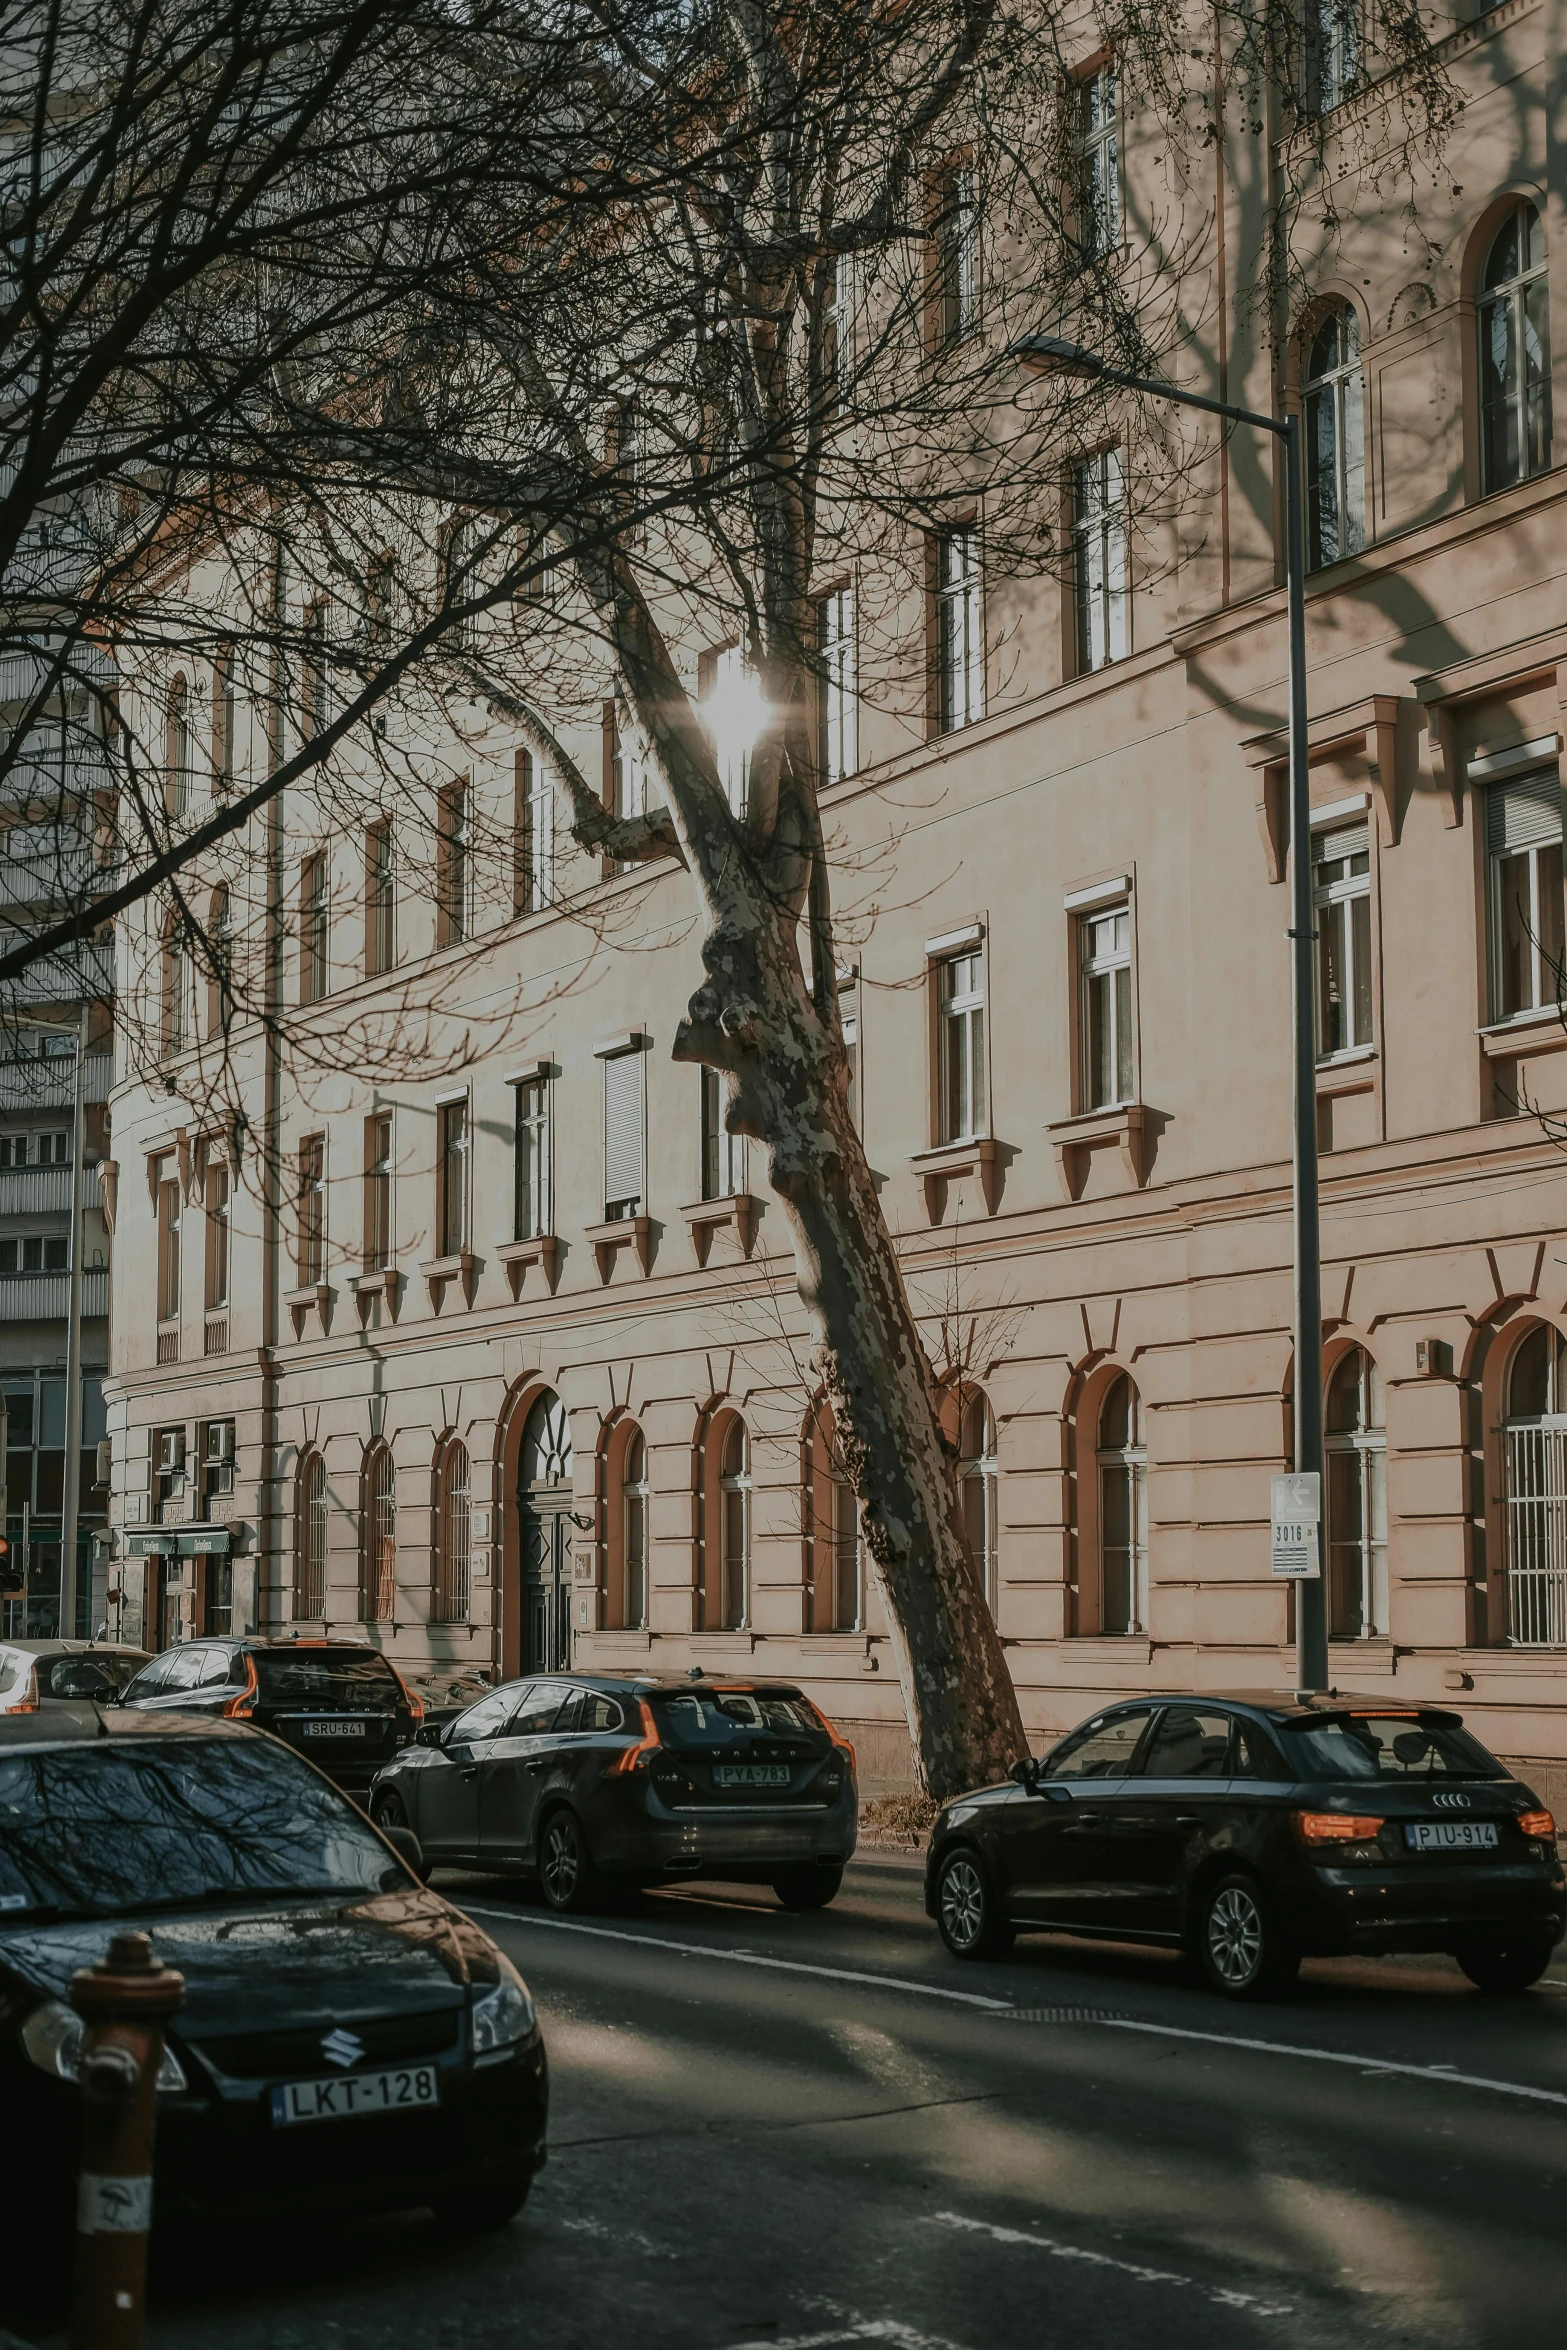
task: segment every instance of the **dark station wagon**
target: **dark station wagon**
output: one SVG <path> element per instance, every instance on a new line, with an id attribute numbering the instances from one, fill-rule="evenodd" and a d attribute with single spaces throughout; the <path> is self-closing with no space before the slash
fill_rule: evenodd
<path id="1" fill-rule="evenodd" d="M 382 1653 L 368 1643 L 284 1638 L 279 1640 L 237 1637 L 198 1639 L 163 1651 L 131 1682 L 120 1701 L 126 1708 L 239 1720 L 271 1732 L 327 1773 L 346 1793 L 363 1798 L 379 1770 L 416 1735 L 425 1708 Z"/>
<path id="2" fill-rule="evenodd" d="M 1520 1991 L 1540 1978 L 1567 1922 L 1567 1892 L 1551 1813 L 1445 1708 L 1334 1696 L 1306 1704 L 1262 1694 L 1146 1698 L 1103 1709 L 1042 1757 L 1015 1765 L 1011 1782 L 949 1802 L 932 1828 L 925 1900 L 949 1950 L 963 1959 L 998 1955 L 1022 1929 L 1184 1949 L 1221 1995 L 1252 1997 L 1287 1987 L 1305 1955 L 1447 1952 L 1483 1990 Z"/>

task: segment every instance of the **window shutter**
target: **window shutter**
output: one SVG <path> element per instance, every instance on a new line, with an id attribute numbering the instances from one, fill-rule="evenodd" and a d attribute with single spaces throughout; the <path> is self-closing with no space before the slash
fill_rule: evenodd
<path id="1" fill-rule="evenodd" d="M 1486 795 L 1487 845 L 1493 857 L 1560 841 L 1563 833 L 1562 795 L 1560 782 L 1553 773 L 1490 786 Z"/>
<path id="2" fill-rule="evenodd" d="M 606 1210 L 611 1203 L 640 1200 L 643 1186 L 643 1138 L 644 1054 L 639 1050 L 614 1055 L 604 1061 L 604 1191 Z"/>
<path id="3" fill-rule="evenodd" d="M 1313 838 L 1314 859 L 1318 862 L 1329 862 L 1369 853 L 1369 825 L 1364 824 L 1348 829 L 1314 833 Z"/>

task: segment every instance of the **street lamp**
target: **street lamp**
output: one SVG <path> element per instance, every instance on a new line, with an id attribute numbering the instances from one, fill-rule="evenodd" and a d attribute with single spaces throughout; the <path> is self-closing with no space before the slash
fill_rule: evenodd
<path id="1" fill-rule="evenodd" d="M 1013 344 L 1011 354 L 1030 367 L 1115 385 L 1256 427 L 1283 441 L 1285 457 L 1286 553 L 1289 710 L 1289 828 L 1293 958 L 1294 1134 L 1293 1197 L 1294 1283 L 1294 1448 L 1296 1473 L 1316 1475 L 1320 1494 L 1323 1465 L 1323 1416 L 1321 1374 L 1320 1232 L 1316 1110 L 1313 924 L 1309 812 L 1301 437 L 1299 418 L 1266 415 L 1111 366 L 1084 345 L 1039 333 Z M 1297 1692 L 1303 1696 L 1327 1690 L 1327 1623 L 1319 1524 L 1314 1539 L 1315 1576 L 1296 1582 Z"/>

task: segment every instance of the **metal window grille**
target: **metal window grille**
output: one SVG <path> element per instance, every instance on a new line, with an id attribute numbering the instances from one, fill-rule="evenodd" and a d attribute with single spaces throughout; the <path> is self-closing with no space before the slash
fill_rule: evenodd
<path id="1" fill-rule="evenodd" d="M 365 1586 L 367 1620 L 378 1622 L 393 1622 L 396 1614 L 396 1526 L 395 1467 L 389 1446 L 380 1442 L 373 1450 L 367 1476 L 366 1534 L 368 1551 Z"/>
<path id="2" fill-rule="evenodd" d="M 324 1457 L 317 1451 L 307 1455 L 300 1471 L 297 1538 L 297 1614 L 300 1620 L 321 1620 L 325 1613 L 327 1552 L 327 1495 Z"/>
<path id="3" fill-rule="evenodd" d="M 470 1469 L 467 1449 L 456 1440 L 447 1448 L 442 1467 L 435 1620 L 448 1623 L 465 1621 L 468 1617 L 471 1567 L 470 1530 Z"/>

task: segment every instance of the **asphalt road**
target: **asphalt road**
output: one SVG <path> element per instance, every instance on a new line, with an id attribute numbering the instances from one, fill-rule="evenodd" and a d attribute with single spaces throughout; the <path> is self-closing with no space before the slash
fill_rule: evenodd
<path id="1" fill-rule="evenodd" d="M 499 2236 L 455 2242 L 418 2219 L 233 2240 L 165 2263 L 149 2335 L 155 2350 L 349 2350 L 396 2343 L 424 2350 L 799 2350 L 868 2341 L 903 2350 L 1343 2349 L 1346 2344 L 1497 2345 L 1556 2338 L 1567 2293 L 1567 1944 L 1546 1984 L 1519 2001 L 1482 1999 L 1447 1961 L 1313 1964 L 1289 2001 L 1237 2011 L 1192 1986 L 1167 1959 L 1026 1939 L 1006 1962 L 965 1968 L 947 1960 L 922 1912 L 917 1866 L 896 1856 L 866 1855 L 829 1912 L 798 1918 L 748 1887 L 671 1890 L 581 1924 L 555 1922 L 526 1894 L 497 1880 L 437 1878 L 503 1942 L 535 1989 L 553 2065 L 552 2158 L 522 2216 Z"/>

